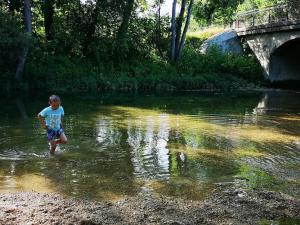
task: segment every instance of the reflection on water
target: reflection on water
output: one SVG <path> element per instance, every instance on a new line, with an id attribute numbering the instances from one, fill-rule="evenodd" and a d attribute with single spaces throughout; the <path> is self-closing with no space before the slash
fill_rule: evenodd
<path id="1" fill-rule="evenodd" d="M 134 168 L 136 177 L 142 177 L 147 179 L 154 178 L 158 178 L 166 180 L 169 178 L 169 151 L 167 147 L 169 135 L 169 124 L 167 115 L 161 115 L 157 118 L 153 118 L 150 116 L 146 117 L 144 130 L 140 122 L 144 118 L 139 118 L 133 121 L 129 121 L 128 125 L 127 136 L 128 134 L 127 142 L 132 150 L 132 161 Z M 154 119 L 159 123 L 159 127 L 156 130 L 154 127 Z M 138 124 L 135 123 L 138 121 Z"/>
<path id="2" fill-rule="evenodd" d="M 300 95 L 296 93 L 268 93 L 263 95 L 257 94 L 205 95 L 201 94 L 170 96 L 98 96 L 62 97 L 66 114 L 66 131 L 71 143 L 60 148 L 54 157 L 49 158 L 46 140 L 35 116 L 44 106 L 47 98 L 36 100 L 18 98 L 14 104 L 3 101 L 2 105 L 7 105 L 0 113 L 0 191 L 32 190 L 42 192 L 58 191 L 68 196 L 86 197 L 100 199 L 116 199 L 125 195 L 134 195 L 142 190 L 157 192 L 185 198 L 199 199 L 208 194 L 218 183 L 231 182 L 238 178 L 247 179 L 250 186 L 256 185 L 283 190 L 289 194 L 299 196 L 300 174 L 299 162 L 300 158 L 300 122 Z M 261 181 L 261 174 L 265 175 L 266 179 Z"/>

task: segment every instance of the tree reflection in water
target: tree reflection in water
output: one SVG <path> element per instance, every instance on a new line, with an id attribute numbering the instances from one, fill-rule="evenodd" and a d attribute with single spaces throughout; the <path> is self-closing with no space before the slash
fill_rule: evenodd
<path id="1" fill-rule="evenodd" d="M 66 130 L 70 138 L 70 143 L 52 159 L 43 157 L 48 150 L 43 132 L 35 118 L 37 111 L 45 105 L 45 100 L 22 102 L 20 98 L 12 106 L 3 101 L 2 105 L 9 105 L 0 112 L 0 190 L 19 190 L 28 188 L 25 183 L 38 183 L 48 185 L 50 191 L 53 184 L 62 193 L 78 197 L 105 198 L 115 198 L 126 195 L 133 195 L 139 192 L 141 187 L 146 187 L 150 190 L 170 195 L 195 199 L 213 189 L 215 184 L 234 180 L 236 175 L 254 171 L 251 166 L 256 167 L 267 173 L 274 171 L 283 179 L 293 180 L 297 175 L 297 164 L 300 158 L 299 153 L 299 95 L 293 94 L 268 93 L 261 96 L 240 96 L 228 97 L 222 95 L 165 97 L 141 97 L 129 102 L 115 105 L 99 105 L 99 101 L 93 100 L 66 98 L 64 106 L 66 110 Z M 242 168 L 249 168 L 246 172 L 241 173 Z M 288 184 L 295 188 L 297 184 Z"/>

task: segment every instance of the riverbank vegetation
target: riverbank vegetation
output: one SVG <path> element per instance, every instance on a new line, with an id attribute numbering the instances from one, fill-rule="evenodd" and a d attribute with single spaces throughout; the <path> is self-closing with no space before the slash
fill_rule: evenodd
<path id="1" fill-rule="evenodd" d="M 200 53 L 199 49 L 203 41 L 215 33 L 201 29 L 197 32 L 188 32 L 191 19 L 195 29 L 195 23 L 201 26 L 216 24 L 223 26 L 233 21 L 235 12 L 245 4 L 249 4 L 250 0 L 242 1 L 237 0 L 227 1 L 187 1 L 177 2 L 177 7 L 173 8 L 171 16 L 161 13 L 164 1 L 153 1 L 149 2 L 129 0 L 125 1 L 70 1 L 48 0 L 42 2 L 34 0 L 12 0 L 0 2 L 0 88 L 2 92 L 10 92 L 16 89 L 31 90 L 39 89 L 62 92 L 89 91 L 122 91 L 187 90 L 203 89 L 207 90 L 230 90 L 240 88 L 252 88 L 263 83 L 262 72 L 258 63 L 253 55 L 247 54 L 242 56 L 225 54 L 213 47 L 205 54 Z"/>

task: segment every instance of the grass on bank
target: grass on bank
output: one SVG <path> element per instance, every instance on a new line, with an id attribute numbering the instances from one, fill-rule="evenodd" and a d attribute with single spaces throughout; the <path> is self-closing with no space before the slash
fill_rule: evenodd
<path id="1" fill-rule="evenodd" d="M 213 27 L 204 28 L 204 29 L 198 31 L 190 32 L 187 33 L 186 42 L 187 45 L 195 49 L 196 49 L 200 48 L 204 41 L 213 36 L 226 30 L 222 27 L 213 26 Z"/>

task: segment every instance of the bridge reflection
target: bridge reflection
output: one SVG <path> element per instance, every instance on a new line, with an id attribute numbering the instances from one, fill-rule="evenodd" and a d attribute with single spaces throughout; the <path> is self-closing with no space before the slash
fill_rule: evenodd
<path id="1" fill-rule="evenodd" d="M 255 114 L 271 114 L 269 115 L 275 114 L 279 112 L 287 112 L 287 114 L 299 114 L 300 97 L 300 93 L 294 92 L 285 92 L 279 91 L 281 92 L 273 92 L 265 93 L 257 105 L 253 110 L 254 115 Z"/>

